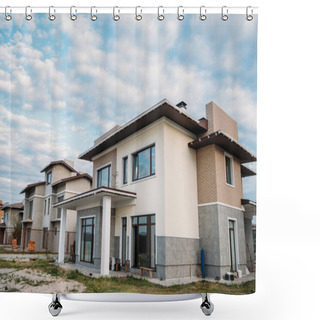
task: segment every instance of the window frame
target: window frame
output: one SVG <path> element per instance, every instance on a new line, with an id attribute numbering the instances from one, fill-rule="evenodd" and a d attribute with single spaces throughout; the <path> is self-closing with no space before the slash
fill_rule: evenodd
<path id="1" fill-rule="evenodd" d="M 95 232 L 95 225 L 96 217 L 94 216 L 88 216 L 86 217 L 80 218 L 80 230 L 79 234 L 80 238 L 79 253 L 79 258 L 80 262 L 92 264 L 94 264 L 94 252 Z M 82 253 L 82 240 L 83 228 L 90 226 L 92 227 L 92 235 L 91 248 L 91 252 L 90 261 L 85 260 L 81 259 L 85 256 L 85 244 L 84 246 L 84 250 Z M 91 225 L 87 224 L 84 225 L 84 221 L 88 220 L 91 219 L 92 219 L 92 223 Z"/>
<path id="2" fill-rule="evenodd" d="M 122 157 L 122 183 L 123 185 L 127 185 L 128 183 L 129 171 L 128 173 L 129 163 L 129 158 L 127 154 L 126 156 Z"/>
<path id="3" fill-rule="evenodd" d="M 153 176 L 157 173 L 156 172 L 155 164 L 156 162 L 154 158 L 154 173 L 152 173 L 152 150 L 154 147 L 154 152 L 156 157 L 155 143 L 152 144 L 131 154 L 132 162 L 132 180 L 133 182 L 137 181 L 142 180 L 149 177 Z M 150 170 L 149 174 L 143 177 L 139 178 L 139 162 L 137 168 L 136 165 L 136 159 L 138 155 L 148 149 L 150 149 Z M 137 169 L 137 175 L 136 173 L 137 178 L 135 178 L 135 177 L 136 167 Z"/>
<path id="4" fill-rule="evenodd" d="M 234 164 L 233 157 L 229 154 L 228 153 L 224 153 L 224 158 L 225 176 L 225 180 L 227 185 L 230 186 L 235 187 L 234 174 Z M 227 158 L 230 159 L 230 177 L 231 183 L 228 182 L 227 164 L 226 161 Z"/>
<path id="5" fill-rule="evenodd" d="M 31 219 L 32 221 L 33 215 L 33 200 L 29 200 L 29 208 L 28 208 L 29 210 L 28 215 L 28 219 Z"/>
<path id="6" fill-rule="evenodd" d="M 96 169 L 96 187 L 98 188 L 102 187 L 106 187 L 110 188 L 111 186 L 111 178 L 112 170 L 111 172 L 112 164 L 110 163 L 107 164 L 102 166 Z M 99 187 L 99 173 L 103 171 L 105 169 L 107 169 L 107 167 L 109 171 L 108 182 L 108 186 L 106 186 L 100 185 Z"/>
<path id="7" fill-rule="evenodd" d="M 50 185 L 52 182 L 52 171 L 50 171 L 47 173 L 47 177 L 46 181 L 47 185 Z"/>

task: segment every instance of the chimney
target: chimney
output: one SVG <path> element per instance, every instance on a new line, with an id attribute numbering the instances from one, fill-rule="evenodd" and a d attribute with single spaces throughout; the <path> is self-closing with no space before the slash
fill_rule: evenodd
<path id="1" fill-rule="evenodd" d="M 186 106 L 188 105 L 183 101 L 182 101 L 180 102 L 176 105 L 176 106 L 181 109 L 185 111 L 187 110 Z"/>

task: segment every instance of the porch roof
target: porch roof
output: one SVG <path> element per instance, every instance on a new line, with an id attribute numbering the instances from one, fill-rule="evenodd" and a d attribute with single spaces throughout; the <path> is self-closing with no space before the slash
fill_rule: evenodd
<path id="1" fill-rule="evenodd" d="M 77 195 L 56 203 L 52 206 L 55 208 L 63 208 L 73 210 L 77 210 L 77 207 L 99 201 L 101 201 L 104 196 L 109 196 L 112 198 L 112 202 L 115 203 L 120 202 L 126 200 L 132 200 L 136 198 L 136 193 L 126 191 L 112 188 L 104 187 L 93 189 Z"/>
<path id="2" fill-rule="evenodd" d="M 250 218 L 250 219 L 254 216 L 256 216 L 256 202 L 255 202 L 251 200 L 245 199 L 241 199 L 241 203 L 245 210 L 244 212 L 245 218 Z"/>

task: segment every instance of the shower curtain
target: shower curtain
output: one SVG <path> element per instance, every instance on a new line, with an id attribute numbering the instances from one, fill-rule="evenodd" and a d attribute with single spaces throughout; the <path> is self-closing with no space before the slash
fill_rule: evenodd
<path id="1" fill-rule="evenodd" d="M 10 291 L 52 293 L 83 292 L 125 292 L 163 294 L 211 292 L 246 294 L 255 292 L 256 175 L 257 15 L 235 14 L 206 14 L 184 14 L 180 7 L 178 15 L 162 13 L 143 15 L 138 7 L 135 14 L 122 14 L 115 8 L 112 14 L 80 14 L 71 8 L 70 14 L 40 13 L 15 14 L 6 9 L 6 19 L 0 18 L 0 230 L 0 293 Z"/>

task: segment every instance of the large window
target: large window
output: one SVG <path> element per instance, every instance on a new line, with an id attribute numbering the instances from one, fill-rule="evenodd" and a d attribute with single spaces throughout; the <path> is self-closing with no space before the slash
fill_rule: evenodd
<path id="1" fill-rule="evenodd" d="M 127 184 L 128 182 L 128 157 L 126 156 L 127 157 L 123 157 L 123 184 Z"/>
<path id="2" fill-rule="evenodd" d="M 33 215 L 33 200 L 29 201 L 29 214 L 28 218 L 31 219 L 32 219 Z"/>
<path id="3" fill-rule="evenodd" d="M 93 263 L 93 255 L 94 235 L 94 218 L 85 218 L 87 219 L 82 219 L 81 228 L 81 237 L 80 256 L 80 260 L 84 262 Z"/>
<path id="4" fill-rule="evenodd" d="M 152 146 L 145 149 L 134 154 L 133 155 L 133 180 L 138 180 L 155 174 L 155 146 Z"/>
<path id="5" fill-rule="evenodd" d="M 233 168 L 233 160 L 231 156 L 225 155 L 225 163 L 226 179 L 226 183 L 233 186 L 234 185 Z"/>
<path id="6" fill-rule="evenodd" d="M 97 187 L 110 187 L 111 181 L 111 165 L 109 165 L 103 168 L 98 170 L 97 173 Z"/>
<path id="7" fill-rule="evenodd" d="M 132 218 L 133 233 L 134 249 L 134 267 L 142 267 L 155 268 L 156 244 L 155 219 L 155 215 L 148 215 L 144 216 L 138 216 Z"/>

